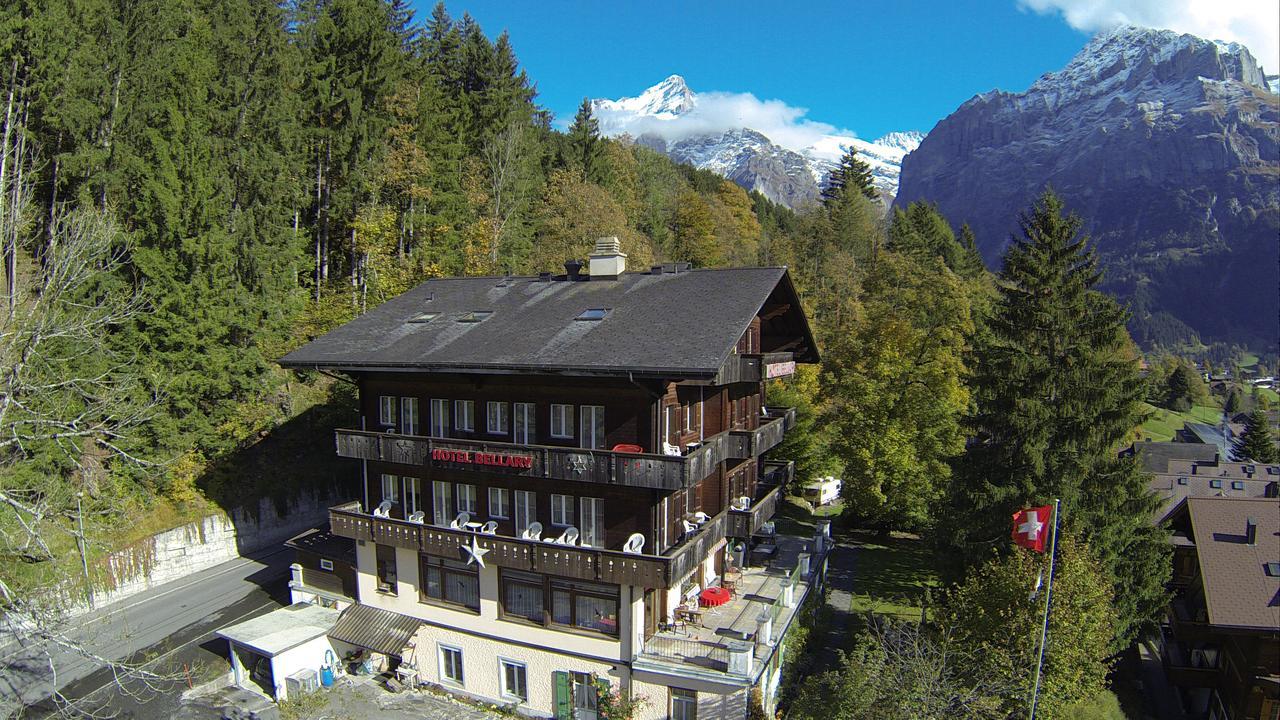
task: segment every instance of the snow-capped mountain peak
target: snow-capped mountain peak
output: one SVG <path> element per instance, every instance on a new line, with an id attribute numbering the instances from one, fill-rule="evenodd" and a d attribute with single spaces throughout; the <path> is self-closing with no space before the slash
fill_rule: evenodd
<path id="1" fill-rule="evenodd" d="M 923 134 L 916 132 L 893 132 L 872 143 L 850 134 L 838 133 L 829 125 L 805 120 L 799 133 L 795 125 L 782 126 L 775 137 L 773 130 L 749 120 L 768 113 L 743 114 L 742 107 L 757 108 L 777 101 L 762 102 L 749 94 L 711 93 L 701 97 L 690 89 L 681 75 L 672 75 L 634 97 L 592 100 L 593 109 L 603 133 L 610 136 L 627 134 L 681 162 L 716 172 L 751 190 L 757 190 L 774 201 L 793 206 L 816 200 L 822 182 L 849 147 L 855 150 L 871 166 L 875 183 L 888 197 L 896 193 L 898 171 L 903 157 L 920 144 Z"/>
<path id="2" fill-rule="evenodd" d="M 615 100 L 593 100 L 593 107 L 596 113 L 622 113 L 645 117 L 653 117 L 663 119 L 673 119 L 693 109 L 696 104 L 696 96 L 688 87 L 683 77 L 674 73 L 658 84 L 649 88 L 636 97 L 626 97 Z"/>

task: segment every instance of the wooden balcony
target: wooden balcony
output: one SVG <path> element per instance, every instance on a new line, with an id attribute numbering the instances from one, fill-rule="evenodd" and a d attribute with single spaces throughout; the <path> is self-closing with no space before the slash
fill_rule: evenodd
<path id="1" fill-rule="evenodd" d="M 728 514 L 728 524 L 725 532 L 729 537 L 744 538 L 749 538 L 759 530 L 761 526 L 772 518 L 783 496 L 782 486 L 775 485 L 769 486 L 762 484 L 757 498 L 747 510 L 729 509 Z"/>
<path id="2" fill-rule="evenodd" d="M 713 385 L 723 385 L 741 382 L 750 382 L 757 383 L 769 378 L 782 377 L 794 374 L 795 370 L 794 354 L 789 352 L 778 352 L 774 353 L 750 354 L 733 354 L 727 359 L 713 381 Z"/>
<path id="3" fill-rule="evenodd" d="M 1190 663 L 1185 650 L 1179 642 L 1173 641 L 1163 643 L 1161 655 L 1162 666 L 1170 683 L 1181 687 L 1200 688 L 1214 688 L 1218 687 L 1221 672 L 1219 668 L 1213 667 L 1195 666 Z"/>
<path id="4" fill-rule="evenodd" d="M 621 453 L 599 450 L 414 436 L 346 429 L 340 429 L 335 432 L 337 454 L 341 457 L 452 469 L 485 471 L 520 476 L 612 484 L 668 490 L 690 487 L 714 471 L 725 456 L 722 449 L 727 433 L 715 436 L 687 454 L 675 456 L 641 453 Z"/>
<path id="5" fill-rule="evenodd" d="M 353 502 L 330 508 L 330 530 L 334 535 L 409 549 L 441 557 L 463 559 L 462 547 L 476 538 L 480 547 L 488 550 L 483 559 L 499 567 L 591 581 L 642 586 L 648 588 L 667 588 L 693 569 L 725 535 L 727 516 L 724 512 L 710 520 L 688 539 L 663 555 L 632 554 L 614 550 L 563 545 L 426 525 L 390 518 L 376 518 L 362 511 L 360 502 Z"/>
<path id="6" fill-rule="evenodd" d="M 763 469 L 759 479 L 762 483 L 779 486 L 785 489 L 794 480 L 795 466 L 793 461 L 771 461 L 763 462 Z"/>
<path id="7" fill-rule="evenodd" d="M 335 430 L 335 443 L 339 457 L 461 470 L 471 470 L 509 475 L 621 485 L 666 490 L 674 490 L 691 487 L 712 473 L 726 459 L 749 459 L 780 443 L 786 429 L 794 424 L 794 408 L 768 408 L 768 413 L 756 430 L 731 430 L 709 437 L 696 448 L 682 455 L 668 455 L 645 453 L 624 453 L 601 450 L 403 435 L 351 429 Z"/>
<path id="8" fill-rule="evenodd" d="M 1183 598 L 1174 598 L 1167 608 L 1167 615 L 1173 636 L 1178 641 L 1184 643 L 1196 643 L 1215 640 L 1221 637 L 1222 631 L 1216 629 L 1208 623 L 1194 619 L 1191 612 Z"/>

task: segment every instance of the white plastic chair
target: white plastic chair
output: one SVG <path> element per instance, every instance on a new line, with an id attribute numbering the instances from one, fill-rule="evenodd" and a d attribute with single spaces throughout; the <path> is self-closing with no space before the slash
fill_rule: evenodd
<path id="1" fill-rule="evenodd" d="M 417 524 L 424 524 L 424 519 L 425 515 L 424 511 L 417 511 L 412 514 L 408 519 L 409 522 Z"/>
<path id="2" fill-rule="evenodd" d="M 483 525 L 480 529 L 480 533 L 490 535 L 497 535 L 498 522 L 490 520 Z"/>
<path id="3" fill-rule="evenodd" d="M 537 541 L 541 539 L 541 535 L 543 528 L 541 523 L 535 521 L 526 528 L 522 535 L 524 539 Z"/>
<path id="4" fill-rule="evenodd" d="M 376 518 L 389 518 L 390 512 L 393 503 L 394 502 L 388 499 L 384 499 L 373 512 L 373 516 Z"/>
<path id="5" fill-rule="evenodd" d="M 469 512 L 463 511 L 457 514 L 450 526 L 453 529 L 466 529 L 466 525 L 470 520 L 471 516 Z"/>
<path id="6" fill-rule="evenodd" d="M 628 538 L 623 547 L 623 552 L 630 554 L 641 554 L 645 541 L 645 536 L 640 533 L 634 533 Z"/>
<path id="7" fill-rule="evenodd" d="M 575 527 L 568 527 L 556 541 L 557 544 L 568 545 L 577 545 L 580 534 L 579 530 Z"/>

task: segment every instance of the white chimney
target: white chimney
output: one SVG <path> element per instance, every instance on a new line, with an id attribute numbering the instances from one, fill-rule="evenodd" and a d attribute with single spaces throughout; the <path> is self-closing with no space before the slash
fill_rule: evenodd
<path id="1" fill-rule="evenodd" d="M 617 279 L 625 270 L 626 255 L 622 253 L 619 239 L 615 236 L 597 238 L 594 250 L 589 257 L 589 273 L 592 280 L 605 279 Z"/>

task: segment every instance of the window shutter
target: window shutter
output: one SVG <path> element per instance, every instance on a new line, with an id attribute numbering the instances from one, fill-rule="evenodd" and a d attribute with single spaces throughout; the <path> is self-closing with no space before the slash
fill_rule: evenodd
<path id="1" fill-rule="evenodd" d="M 572 720 L 573 714 L 569 676 L 567 672 L 555 671 L 553 675 L 554 683 L 554 696 L 555 718 L 559 720 Z"/>

